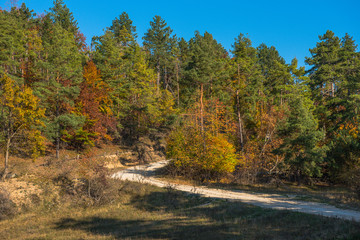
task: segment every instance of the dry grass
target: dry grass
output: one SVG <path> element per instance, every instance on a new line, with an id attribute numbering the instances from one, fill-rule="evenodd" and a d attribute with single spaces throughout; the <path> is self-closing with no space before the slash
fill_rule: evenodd
<path id="1" fill-rule="evenodd" d="M 360 239 L 360 224 L 342 220 L 285 211 L 279 211 L 260 208 L 236 202 L 228 202 L 208 199 L 186 194 L 169 189 L 162 189 L 151 186 L 125 182 L 119 182 L 120 188 L 119 195 L 113 202 L 100 206 L 86 208 L 73 206 L 61 206 L 51 209 L 40 207 L 11 219 L 0 222 L 0 233 L 1 239 Z"/>
<path id="2" fill-rule="evenodd" d="M 39 160 L 35 163 L 16 158 L 12 163 L 12 171 L 16 173 L 17 177 L 4 183 L 7 187 L 11 186 L 24 194 L 25 202 L 21 213 L 10 218 L 0 221 L 0 239 L 360 239 L 360 224 L 353 222 L 285 211 L 279 211 L 260 208 L 237 202 L 229 202 L 205 198 L 176 191 L 170 188 L 162 189 L 151 186 L 127 182 L 109 181 L 101 196 L 100 200 L 96 202 L 82 191 L 78 192 L 74 186 L 76 161 L 54 161 L 50 163 L 45 159 Z M 232 188 L 240 188 L 247 191 L 282 192 L 278 189 L 273 189 L 264 187 L 234 186 L 225 185 Z M 64 186 L 53 180 L 58 176 L 64 176 Z M 285 187 L 282 194 L 287 194 Z"/>

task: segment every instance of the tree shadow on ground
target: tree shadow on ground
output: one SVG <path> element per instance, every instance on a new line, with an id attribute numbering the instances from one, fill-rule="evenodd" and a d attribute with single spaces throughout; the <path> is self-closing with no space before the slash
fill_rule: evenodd
<path id="1" fill-rule="evenodd" d="M 133 198 L 132 205 L 142 210 L 150 211 L 165 211 L 180 216 L 185 216 L 189 218 L 199 218 L 206 219 L 215 225 L 223 225 L 221 232 L 236 233 L 240 236 L 246 236 L 245 239 L 334 239 L 334 236 L 341 236 L 346 239 L 360 239 L 360 223 L 333 218 L 328 218 L 320 216 L 300 213 L 291 211 L 267 209 L 239 202 L 212 199 L 193 194 L 187 194 L 170 189 L 167 192 L 157 191 L 152 192 L 140 198 Z"/>
<path id="2" fill-rule="evenodd" d="M 142 195 L 134 196 L 128 204 L 143 213 L 150 213 L 151 218 L 138 217 L 138 219 L 126 220 L 126 216 L 118 216 L 114 213 L 113 217 L 91 217 L 79 219 L 69 218 L 62 219 L 56 223 L 56 229 L 60 230 L 69 229 L 86 231 L 92 234 L 102 236 L 108 236 L 118 239 L 130 238 L 135 239 L 360 239 L 360 227 L 359 223 L 287 211 L 281 211 L 266 209 L 237 202 L 229 202 L 207 198 L 196 195 L 179 192 L 170 188 L 165 191 L 161 190 L 148 192 Z"/>
<path id="3" fill-rule="evenodd" d="M 152 221 L 144 220 L 124 221 L 113 218 L 107 218 L 93 217 L 91 218 L 86 218 L 82 220 L 78 220 L 70 218 L 63 219 L 58 222 L 56 228 L 61 230 L 66 229 L 70 229 L 86 231 L 99 236 L 110 236 L 119 239 L 129 238 L 134 239 L 214 239 L 239 239 L 240 235 L 222 231 L 222 225 L 210 224 L 202 224 L 199 222 L 195 223 L 185 218 L 175 218 L 163 220 L 156 220 Z"/>

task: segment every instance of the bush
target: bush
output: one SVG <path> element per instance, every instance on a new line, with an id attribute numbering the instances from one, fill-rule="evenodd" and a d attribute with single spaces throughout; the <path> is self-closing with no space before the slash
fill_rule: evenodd
<path id="1" fill-rule="evenodd" d="M 73 161 L 63 161 L 59 167 L 60 171 L 54 176 L 52 176 L 52 181 L 60 190 L 63 201 L 71 204 L 82 205 L 85 207 L 90 206 L 97 205 L 97 206 L 106 204 L 111 202 L 118 197 L 119 189 L 120 187 L 111 180 L 107 178 L 108 174 L 108 170 L 104 166 L 104 161 L 102 158 L 96 157 L 96 151 L 92 151 Z"/>
<path id="2" fill-rule="evenodd" d="M 5 190 L 1 189 L 0 190 L 0 220 L 3 220 L 13 216 L 17 213 L 17 209 L 15 203 L 14 203 L 9 199 L 9 195 Z"/>
<path id="3" fill-rule="evenodd" d="M 218 180 L 226 174 L 234 171 L 238 161 L 235 152 L 236 151 L 233 145 L 226 140 L 225 136 L 219 133 L 215 135 L 208 133 L 203 134 L 194 128 L 180 128 L 170 134 L 168 141 L 167 152 L 167 157 L 173 159 L 172 165 L 176 170 L 176 172 L 194 179 L 203 181 L 208 180 Z"/>

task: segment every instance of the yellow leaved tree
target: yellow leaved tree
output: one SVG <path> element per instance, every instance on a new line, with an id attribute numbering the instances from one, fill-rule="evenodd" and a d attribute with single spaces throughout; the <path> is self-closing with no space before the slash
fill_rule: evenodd
<path id="1" fill-rule="evenodd" d="M 26 86 L 18 86 L 14 80 L 5 75 L 4 77 L 0 79 L 0 130 L 1 128 L 0 137 L 0 142 L 4 152 L 5 158 L 5 165 L 2 179 L 4 180 L 8 172 L 9 152 L 16 150 L 13 148 L 16 144 L 15 139 L 23 144 L 26 143 L 29 151 L 32 152 L 33 156 L 38 154 L 44 150 L 44 139 L 41 135 L 41 132 L 35 128 L 43 124 L 42 120 L 44 117 L 45 110 L 40 108 L 39 107 L 39 99 L 33 95 L 32 90 Z"/>
<path id="2" fill-rule="evenodd" d="M 235 147 L 230 136 L 234 133 L 234 125 L 225 105 L 217 99 L 210 99 L 203 101 L 203 106 L 197 105 L 182 116 L 181 123 L 169 136 L 167 140 L 167 157 L 172 159 L 172 167 L 176 174 L 180 174 L 194 179 L 203 181 L 220 180 L 229 173 L 233 173 L 239 162 Z"/>

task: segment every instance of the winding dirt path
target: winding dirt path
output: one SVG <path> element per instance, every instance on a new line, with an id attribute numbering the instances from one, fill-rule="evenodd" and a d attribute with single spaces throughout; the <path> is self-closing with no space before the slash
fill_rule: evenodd
<path id="1" fill-rule="evenodd" d="M 175 189 L 182 191 L 201 195 L 207 197 L 231 200 L 235 200 L 261 207 L 282 210 L 288 210 L 331 217 L 335 217 L 350 220 L 354 220 L 360 222 L 360 212 L 351 210 L 343 210 L 326 204 L 293 200 L 288 197 L 276 194 L 256 194 L 239 191 L 231 190 L 213 189 L 201 186 L 193 186 L 177 184 L 173 184 L 168 182 L 159 180 L 153 177 L 155 170 L 164 167 L 169 161 L 161 161 L 145 165 L 132 167 L 118 172 L 112 175 L 112 178 L 146 183 L 160 187 L 168 187 L 170 186 Z"/>

